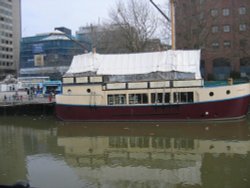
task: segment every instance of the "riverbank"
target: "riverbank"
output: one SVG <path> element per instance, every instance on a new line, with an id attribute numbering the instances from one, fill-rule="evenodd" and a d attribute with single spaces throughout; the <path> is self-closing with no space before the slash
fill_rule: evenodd
<path id="1" fill-rule="evenodd" d="M 19 115 L 53 115 L 54 113 L 55 102 L 54 98 L 50 97 L 44 97 L 41 95 L 29 95 L 25 92 L 19 92 L 0 92 L 0 116 Z"/>

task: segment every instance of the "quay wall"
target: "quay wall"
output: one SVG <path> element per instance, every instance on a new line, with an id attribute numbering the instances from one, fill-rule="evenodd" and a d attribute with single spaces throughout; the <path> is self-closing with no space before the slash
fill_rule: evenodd
<path id="1" fill-rule="evenodd" d="M 44 97 L 41 95 L 29 95 L 25 92 L 0 92 L 0 116 L 22 115 L 54 115 L 55 103 L 54 98 L 52 97 Z"/>
<path id="2" fill-rule="evenodd" d="M 12 105 L 0 106 L 0 116 L 5 116 L 22 115 L 54 115 L 54 111 L 55 103 L 32 103 L 28 104 L 26 103 L 27 104 Z"/>

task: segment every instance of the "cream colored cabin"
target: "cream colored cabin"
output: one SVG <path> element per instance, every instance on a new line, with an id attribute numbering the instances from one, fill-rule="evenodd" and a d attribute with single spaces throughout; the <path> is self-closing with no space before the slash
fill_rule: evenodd
<path id="1" fill-rule="evenodd" d="M 249 95 L 250 89 L 250 83 L 234 85 L 228 85 L 216 87 L 204 87 L 203 80 L 189 80 L 181 81 L 183 80 L 169 81 L 151 81 L 129 82 L 105 83 L 102 76 L 85 76 L 81 77 L 63 77 L 63 93 L 56 96 L 57 104 L 74 105 L 99 105 L 103 106 L 112 105 L 151 105 L 174 104 L 195 103 L 224 100 L 241 97 Z"/>

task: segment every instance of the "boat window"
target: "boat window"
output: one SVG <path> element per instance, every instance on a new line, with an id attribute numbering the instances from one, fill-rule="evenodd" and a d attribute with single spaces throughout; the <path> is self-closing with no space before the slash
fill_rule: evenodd
<path id="1" fill-rule="evenodd" d="M 209 94 L 211 97 L 215 95 L 213 94 L 215 93 L 211 92 Z"/>
<path id="2" fill-rule="evenodd" d="M 151 93 L 151 103 L 169 103 L 170 101 L 170 93 Z"/>
<path id="3" fill-rule="evenodd" d="M 150 143 L 149 137 L 131 137 L 129 141 L 131 149 L 132 148 L 148 148 Z"/>
<path id="4" fill-rule="evenodd" d="M 123 136 L 113 136 L 109 138 L 109 147 L 112 148 L 127 148 L 128 146 L 128 141 L 127 137 Z"/>
<path id="5" fill-rule="evenodd" d="M 227 90 L 226 93 L 228 95 L 231 93 L 230 90 Z"/>
<path id="6" fill-rule="evenodd" d="M 175 92 L 174 95 L 174 103 L 187 103 L 192 102 L 194 101 L 194 97 L 193 92 Z"/>
<path id="7" fill-rule="evenodd" d="M 162 149 L 167 148 L 171 148 L 171 140 L 170 138 L 160 137 L 153 137 L 152 140 L 152 147 L 155 148 Z"/>
<path id="8" fill-rule="evenodd" d="M 70 90 L 72 89 L 68 89 L 67 92 L 69 95 L 70 95 L 72 91 Z"/>
<path id="9" fill-rule="evenodd" d="M 144 104 L 148 103 L 148 95 L 146 94 L 129 94 L 129 104 Z"/>
<path id="10" fill-rule="evenodd" d="M 124 94 L 117 94 L 113 95 L 108 95 L 108 105 L 113 105 L 122 104 L 126 104 L 126 95 Z"/>
<path id="11" fill-rule="evenodd" d="M 177 149 L 194 149 L 194 141 L 195 140 L 191 139 L 177 138 L 179 139 L 175 139 L 174 142 L 174 148 Z"/>
<path id="12" fill-rule="evenodd" d="M 72 77 L 64 77 L 63 79 L 63 83 L 66 84 L 70 84 L 74 83 L 74 78 Z"/>

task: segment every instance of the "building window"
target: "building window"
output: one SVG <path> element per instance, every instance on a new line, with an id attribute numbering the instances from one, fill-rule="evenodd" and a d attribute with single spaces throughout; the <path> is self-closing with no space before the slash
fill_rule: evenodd
<path id="1" fill-rule="evenodd" d="M 215 58 L 213 61 L 213 71 L 214 79 L 219 80 L 224 80 L 230 76 L 231 68 L 231 63 L 229 59 L 225 58 Z"/>
<path id="2" fill-rule="evenodd" d="M 219 27 L 217 26 L 212 26 L 212 33 L 216 33 L 219 32 Z"/>
<path id="3" fill-rule="evenodd" d="M 213 47 L 211 48 L 218 49 L 219 47 L 219 43 L 217 42 L 213 42 L 211 46 Z"/>
<path id="4" fill-rule="evenodd" d="M 212 9 L 211 12 L 211 16 L 215 17 L 218 16 L 218 10 L 216 9 Z"/>
<path id="5" fill-rule="evenodd" d="M 226 32 L 230 32 L 231 30 L 231 29 L 230 25 L 224 25 L 223 27 L 223 31 Z"/>
<path id="6" fill-rule="evenodd" d="M 225 48 L 230 48 L 231 46 L 231 42 L 229 41 L 224 41 L 224 43 L 223 43 Z"/>
<path id="7" fill-rule="evenodd" d="M 205 0 L 200 0 L 200 4 L 203 4 Z"/>
<path id="8" fill-rule="evenodd" d="M 222 12 L 223 16 L 229 16 L 230 14 L 230 10 L 227 8 L 223 9 Z"/>
<path id="9" fill-rule="evenodd" d="M 199 19 L 202 20 L 204 19 L 204 12 L 200 12 Z"/>
<path id="10" fill-rule="evenodd" d="M 241 15 L 245 15 L 246 13 L 246 8 L 244 7 L 240 7 L 239 10 L 239 14 Z"/>
<path id="11" fill-rule="evenodd" d="M 247 27 L 246 24 L 240 24 L 239 27 L 239 31 L 246 31 Z"/>
<path id="12" fill-rule="evenodd" d="M 242 39 L 238 42 L 240 43 L 240 47 L 242 48 L 246 48 L 248 44 L 248 43 L 247 39 Z"/>

